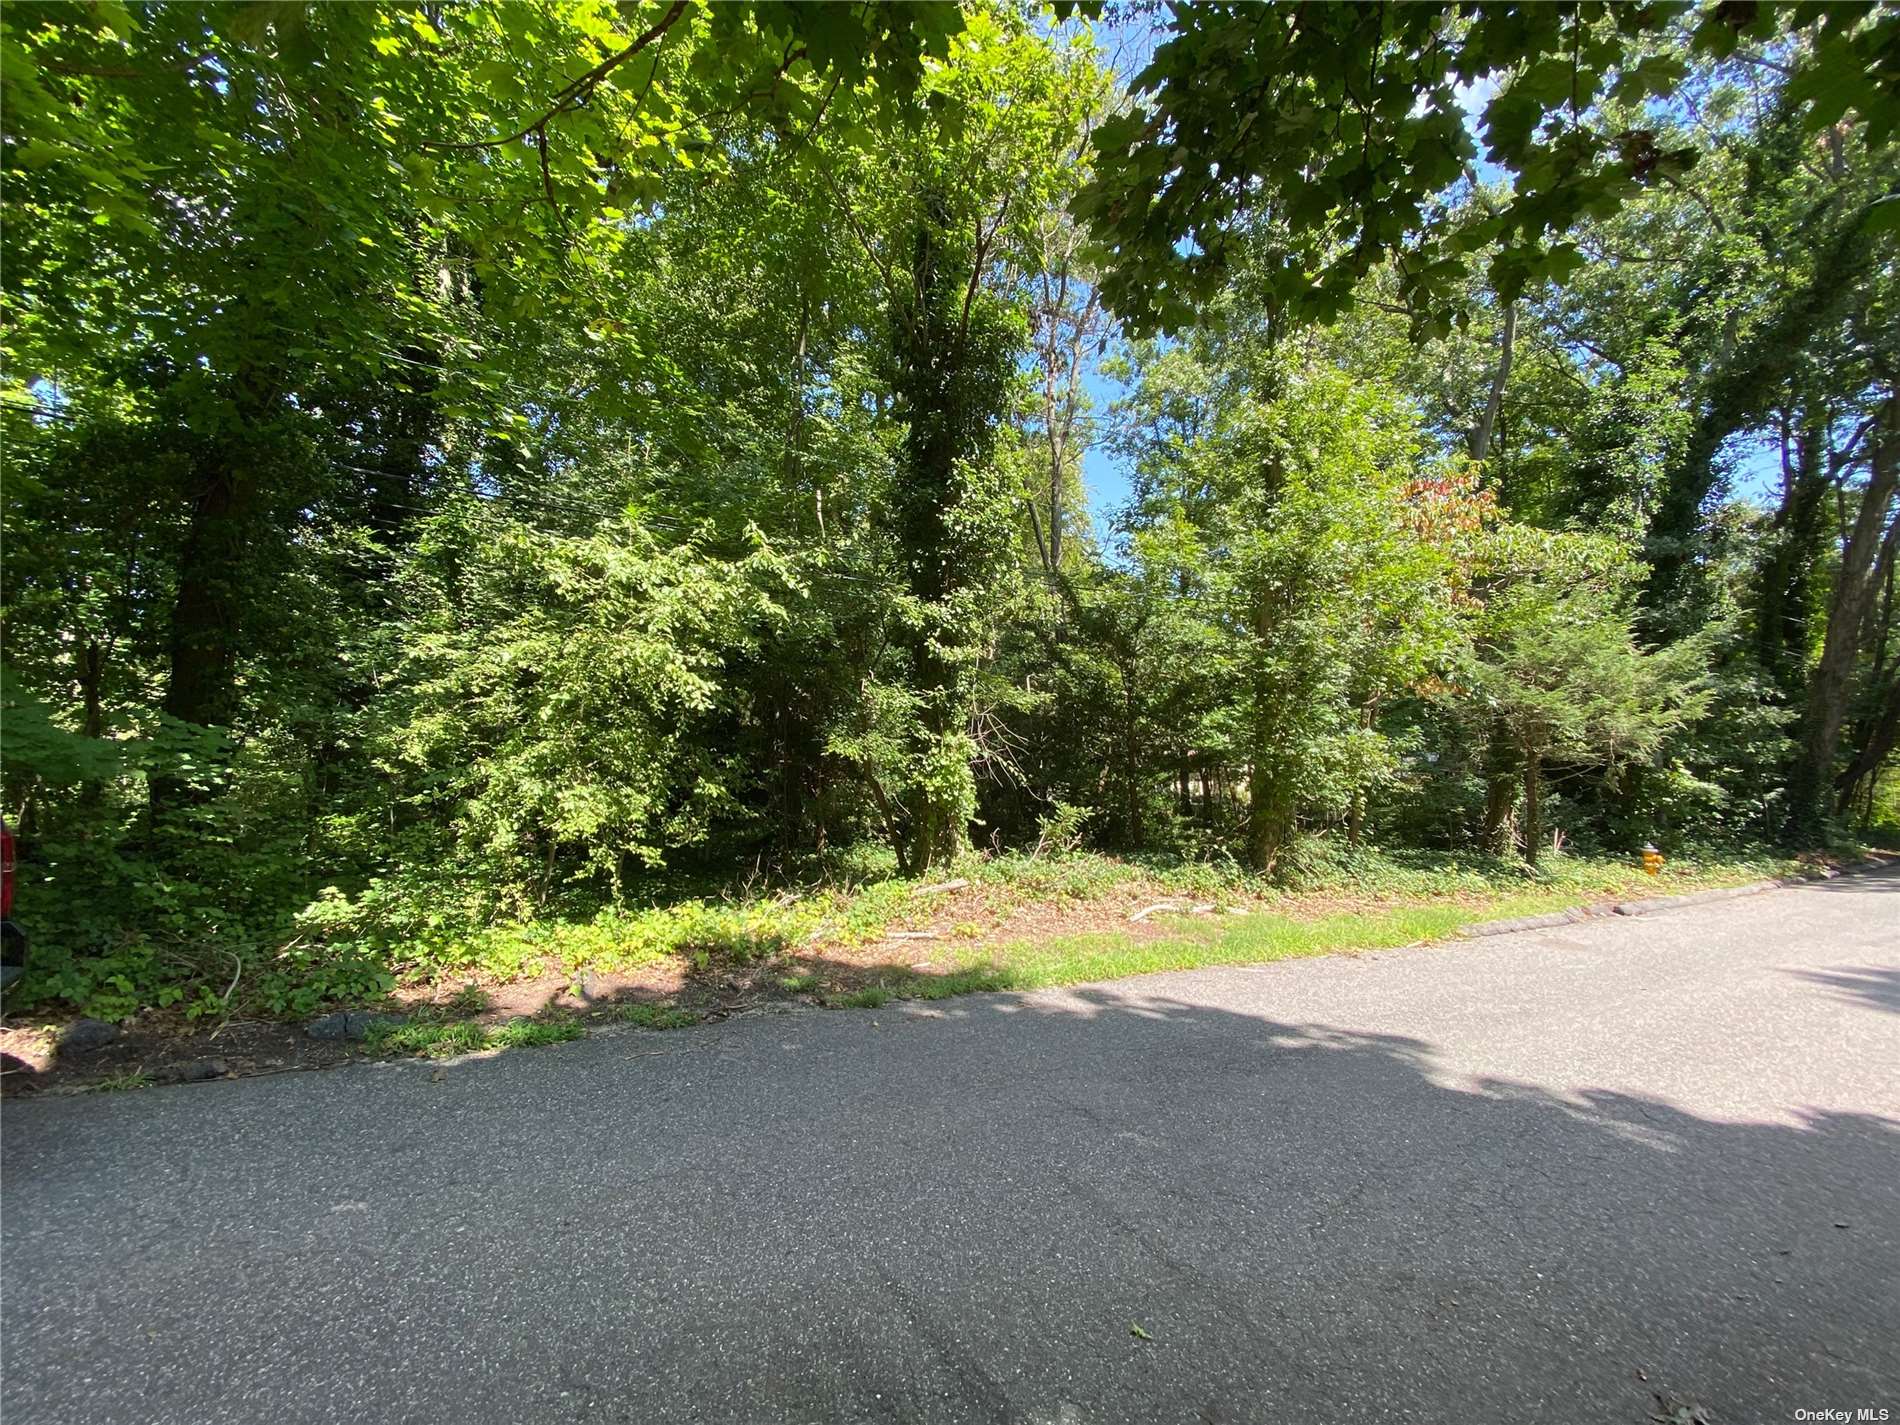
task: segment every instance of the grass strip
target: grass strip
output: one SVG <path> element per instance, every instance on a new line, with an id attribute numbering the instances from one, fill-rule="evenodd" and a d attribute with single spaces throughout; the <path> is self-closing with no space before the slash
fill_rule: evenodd
<path id="1" fill-rule="evenodd" d="M 1600 887 L 1532 891 L 1469 903 L 1397 906 L 1301 918 L 1271 913 L 1171 920 L 1167 937 L 1143 939 L 1123 930 L 1010 942 L 987 952 L 976 952 L 942 972 L 895 966 L 868 984 L 822 998 L 832 1008 L 877 1008 L 895 999 L 940 1000 L 970 993 L 1043 989 L 1178 970 L 1258 964 L 1339 953 L 1386 949 L 1446 939 L 1470 924 L 1578 907 L 1602 899 Z M 1683 879 L 1696 889 L 1746 882 L 1758 874 L 1751 867 L 1737 867 L 1733 873 Z M 1671 892 L 1686 888 L 1680 879 L 1669 886 Z"/>
<path id="2" fill-rule="evenodd" d="M 424 1021 L 374 1028 L 365 1045 L 373 1053 L 395 1056 L 448 1057 L 477 1052 L 536 1046 L 573 1040 L 585 1036 L 585 1027 L 570 1021 L 517 1018 L 496 1026 L 485 1026 L 469 1021 Z"/>

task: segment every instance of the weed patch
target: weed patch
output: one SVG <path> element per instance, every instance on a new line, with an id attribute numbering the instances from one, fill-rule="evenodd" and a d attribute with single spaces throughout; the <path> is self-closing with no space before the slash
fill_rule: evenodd
<path id="1" fill-rule="evenodd" d="M 91 1092 L 105 1093 L 131 1091 L 150 1087 L 154 1081 L 148 1073 L 133 1071 L 110 1076 L 102 1079 L 91 1086 Z"/>
<path id="2" fill-rule="evenodd" d="M 825 1002 L 828 1007 L 848 1009 L 874 1009 L 884 1006 L 899 993 L 888 986 L 876 985 L 838 994 L 827 998 Z"/>
<path id="3" fill-rule="evenodd" d="M 489 1028 L 467 1020 L 440 1020 L 420 1021 L 372 1030 L 366 1045 L 371 1052 L 391 1056 L 451 1057 L 468 1053 L 544 1045 L 582 1038 L 586 1031 L 581 1025 L 568 1021 L 519 1018 Z"/>
<path id="4" fill-rule="evenodd" d="M 644 1029 L 661 1030 L 684 1028 L 700 1022 L 701 1016 L 692 1011 L 675 1006 L 643 1004 L 627 1004 L 616 1010 L 616 1017 L 625 1022 Z"/>
<path id="5" fill-rule="evenodd" d="M 488 992 L 475 985 L 465 985 L 446 1001 L 444 1009 L 455 1016 L 472 1017 L 489 1010 L 492 1000 Z"/>

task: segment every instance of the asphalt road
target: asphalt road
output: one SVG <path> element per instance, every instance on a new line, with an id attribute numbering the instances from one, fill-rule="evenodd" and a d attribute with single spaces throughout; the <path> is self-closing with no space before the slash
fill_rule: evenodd
<path id="1" fill-rule="evenodd" d="M 214 1422 L 1114 1421 L 1641 1422 L 1699 1408 L 1714 1425 L 1794 1420 L 1799 1409 L 1900 1410 L 1900 875 L 1884 874 L 1671 913 L 1435 948 L 1154 977 L 1064 993 L 976 997 L 913 1010 L 761 1016 L 676 1034 L 627 1033 L 450 1068 L 403 1064 L 9 1105 L 4 1112 L 4 1419 L 7 1425 Z"/>

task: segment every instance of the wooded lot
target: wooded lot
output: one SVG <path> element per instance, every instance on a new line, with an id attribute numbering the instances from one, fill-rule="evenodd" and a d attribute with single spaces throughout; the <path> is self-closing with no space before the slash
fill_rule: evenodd
<path id="1" fill-rule="evenodd" d="M 40 972 L 12 1002 L 123 1011 L 223 993 L 235 967 L 275 1011 L 373 997 L 414 946 L 496 924 L 567 920 L 734 887 L 943 875 L 972 852 L 1095 849 L 1286 876 L 1363 846 L 1539 861 L 1564 853 L 1823 844 L 1900 822 L 1900 284 L 1900 7 L 1856 4 L 1068 4 L 597 0 L 317 4 L 13 0 L 0 13 L 4 101 L 4 799 Z"/>

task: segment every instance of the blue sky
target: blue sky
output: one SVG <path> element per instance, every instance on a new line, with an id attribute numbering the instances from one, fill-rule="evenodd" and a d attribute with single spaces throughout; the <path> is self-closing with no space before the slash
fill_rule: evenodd
<path id="1" fill-rule="evenodd" d="M 1105 538 L 1115 512 L 1130 498 L 1131 472 L 1127 460 L 1109 449 L 1099 433 L 1082 456 L 1082 473 L 1087 505 L 1098 538 Z M 1162 30 L 1159 16 L 1123 14 L 1095 25 L 1099 46 L 1126 80 L 1147 64 Z M 1736 459 L 1732 480 L 1734 495 L 1762 503 L 1772 502 L 1779 479 L 1779 460 L 1774 448 L 1756 440 L 1737 440 L 1730 448 Z M 1506 182 L 1509 175 L 1483 157 L 1484 146 L 1477 129 L 1484 107 L 1496 93 L 1496 81 L 1485 79 L 1460 87 L 1458 98 L 1481 154 L 1475 168 L 1484 182 Z M 1099 432 L 1113 404 L 1126 394 L 1126 386 L 1104 374 L 1100 355 L 1091 358 L 1082 383 L 1092 406 L 1093 423 Z"/>
<path id="2" fill-rule="evenodd" d="M 1098 435 L 1083 455 L 1082 474 L 1089 510 L 1098 538 L 1105 535 L 1114 511 L 1130 497 L 1130 468 L 1126 461 L 1106 448 Z M 1102 374 L 1097 363 L 1092 362 L 1091 369 L 1085 376 L 1084 385 L 1097 418 L 1105 417 L 1111 403 L 1120 397 L 1126 388 Z"/>
<path id="3" fill-rule="evenodd" d="M 1100 49 L 1126 83 L 1147 65 L 1164 30 L 1158 14 L 1131 14 L 1118 8 L 1092 26 Z M 1082 474 L 1089 512 L 1098 538 L 1105 536 L 1114 511 L 1128 500 L 1131 489 L 1128 463 L 1108 450 L 1098 434 L 1083 456 Z M 1111 405 L 1125 393 L 1126 386 L 1105 376 L 1101 369 L 1102 355 L 1091 356 L 1083 384 L 1092 406 L 1091 414 L 1098 426 L 1107 416 Z"/>
<path id="4" fill-rule="evenodd" d="M 1165 32 L 1158 14 L 1129 14 L 1124 11 L 1093 26 L 1101 49 L 1125 81 L 1132 79 L 1151 59 L 1156 44 Z M 1131 492 L 1131 472 L 1127 461 L 1113 452 L 1098 437 L 1083 456 L 1082 473 L 1088 508 L 1098 537 L 1105 536 L 1114 512 L 1128 500 Z M 1101 372 L 1102 356 L 1092 357 L 1083 382 L 1098 424 L 1106 416 L 1112 404 L 1126 394 L 1126 386 Z M 1459 99 L 1475 137 L 1478 119 L 1497 88 L 1495 81 L 1484 79 L 1459 87 Z M 1476 164 L 1481 178 L 1487 181 L 1503 181 L 1505 174 L 1481 156 Z"/>

